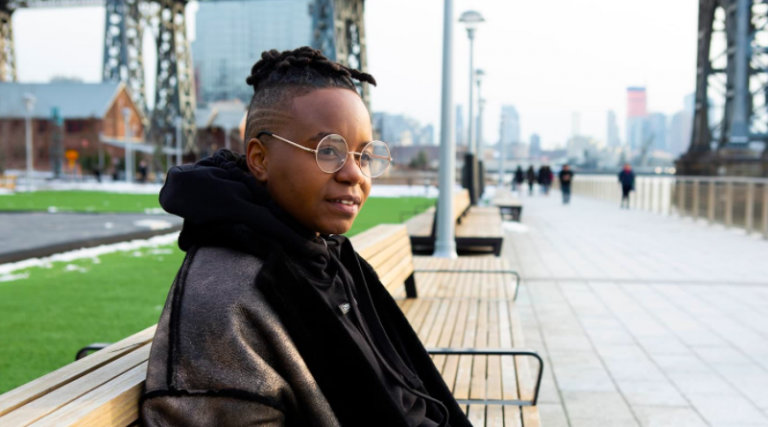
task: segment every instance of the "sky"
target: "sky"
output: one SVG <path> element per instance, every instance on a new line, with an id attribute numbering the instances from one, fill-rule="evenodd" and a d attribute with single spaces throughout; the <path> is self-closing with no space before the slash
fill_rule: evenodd
<path id="1" fill-rule="evenodd" d="M 647 86 L 649 112 L 672 114 L 683 109 L 684 97 L 695 90 L 698 0 L 454 0 L 455 21 L 465 10 L 479 11 L 487 20 L 478 28 L 475 43 L 475 65 L 486 72 L 481 91 L 487 103 L 483 119 L 484 141 L 491 144 L 498 140 L 501 105 L 514 104 L 520 115 L 522 139 L 527 141 L 531 133 L 540 134 L 545 149 L 564 145 L 571 133 L 573 112 L 579 112 L 581 133 L 605 141 L 607 110 L 617 112 L 620 136 L 623 140 L 627 86 Z M 412 116 L 424 124 L 432 124 L 438 134 L 440 126 L 443 0 L 367 0 L 365 4 L 369 71 L 380 84 L 371 91 L 372 110 Z M 99 7 L 74 7 L 55 9 L 18 10 L 13 16 L 19 81 L 46 81 L 55 76 L 77 77 L 89 82 L 100 81 L 105 10 Z M 454 27 L 453 95 L 455 104 L 462 104 L 466 115 L 469 93 L 469 45 L 465 29 L 457 21 Z M 151 49 L 144 49 L 147 75 L 153 74 L 155 57 Z M 195 2 L 188 4 L 190 37 L 194 37 Z M 152 81 L 147 92 L 152 94 Z"/>

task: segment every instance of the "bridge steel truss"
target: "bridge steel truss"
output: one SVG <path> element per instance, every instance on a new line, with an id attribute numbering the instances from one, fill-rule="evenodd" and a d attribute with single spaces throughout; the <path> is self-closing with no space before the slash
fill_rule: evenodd
<path id="1" fill-rule="evenodd" d="M 104 5 L 106 14 L 103 65 L 103 81 L 124 81 L 133 99 L 139 108 L 147 113 L 146 90 L 142 52 L 143 33 L 148 29 L 153 32 L 157 50 L 155 105 L 151 115 L 145 114 L 143 118 L 150 140 L 160 145 L 176 138 L 175 131 L 180 119 L 182 143 L 186 152 L 198 153 L 195 116 L 196 98 L 193 62 L 186 31 L 185 0 L 0 0 L 0 81 L 17 81 L 11 16 L 14 10 L 24 7 L 35 8 L 92 5 Z M 311 8 L 313 32 L 312 45 L 331 59 L 366 72 L 367 62 L 364 23 L 364 0 L 314 0 Z M 367 83 L 358 84 L 358 90 L 369 107 L 369 88 Z"/>
<path id="2" fill-rule="evenodd" d="M 747 149 L 749 142 L 761 141 L 768 143 L 768 0 L 699 0 L 699 9 L 697 75 L 693 130 L 689 154 L 700 154 L 720 149 L 737 150 Z"/>
<path id="3" fill-rule="evenodd" d="M 17 81 L 16 73 L 15 56 L 11 15 L 12 11 L 8 0 L 0 0 L 0 82 L 13 81 Z"/>
<path id="4" fill-rule="evenodd" d="M 313 37 L 312 42 L 313 47 L 320 50 L 330 59 L 367 73 L 367 55 L 364 20 L 364 0 L 316 0 L 312 6 Z M 357 88 L 366 105 L 370 109 L 369 84 L 356 82 Z"/>

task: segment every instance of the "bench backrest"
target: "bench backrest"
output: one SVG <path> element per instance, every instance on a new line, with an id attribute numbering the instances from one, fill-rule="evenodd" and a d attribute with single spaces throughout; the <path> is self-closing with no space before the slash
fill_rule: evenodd
<path id="1" fill-rule="evenodd" d="M 469 208 L 471 204 L 470 194 L 468 189 L 464 189 L 454 194 L 454 198 L 453 203 L 454 207 L 453 214 L 455 222 L 459 223 L 461 218 Z"/>
<path id="2" fill-rule="evenodd" d="M 139 401 L 145 378 L 150 349 L 156 326 L 154 326 L 0 396 L 0 426 L 60 426 L 83 425 L 108 426 L 128 426 L 137 422 L 139 414 Z M 380 276 L 382 282 L 390 292 L 400 292 L 405 281 L 412 280 L 414 270 L 410 242 L 405 225 L 388 225 L 377 226 L 351 238 L 356 250 L 371 264 Z"/>

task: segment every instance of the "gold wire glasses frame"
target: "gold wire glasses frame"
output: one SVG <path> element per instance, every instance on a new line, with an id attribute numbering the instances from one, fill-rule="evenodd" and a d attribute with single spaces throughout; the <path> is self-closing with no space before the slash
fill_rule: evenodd
<path id="1" fill-rule="evenodd" d="M 366 144 L 361 152 L 350 152 L 346 140 L 338 134 L 330 134 L 323 137 L 318 144 L 316 150 L 306 147 L 267 131 L 262 131 L 257 134 L 256 138 L 267 135 L 314 154 L 319 168 L 326 173 L 334 173 L 340 170 L 345 164 L 349 155 L 358 158 L 357 163 L 362 173 L 370 178 L 374 178 L 382 175 L 393 161 L 388 147 L 383 141 L 372 141 Z"/>

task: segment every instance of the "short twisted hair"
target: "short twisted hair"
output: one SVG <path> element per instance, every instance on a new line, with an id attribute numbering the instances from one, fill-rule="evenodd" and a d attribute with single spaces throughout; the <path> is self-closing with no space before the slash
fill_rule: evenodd
<path id="1" fill-rule="evenodd" d="M 251 74 L 246 78 L 246 83 L 254 88 L 254 94 L 250 103 L 246 124 L 245 137 L 246 150 L 248 141 L 262 131 L 270 131 L 270 127 L 289 119 L 292 99 L 318 89 L 329 88 L 341 88 L 356 91 L 354 80 L 376 85 L 376 81 L 371 75 L 330 60 L 318 50 L 307 47 L 301 47 L 297 49 L 280 52 L 273 50 L 263 52 L 259 61 L 252 67 Z"/>

